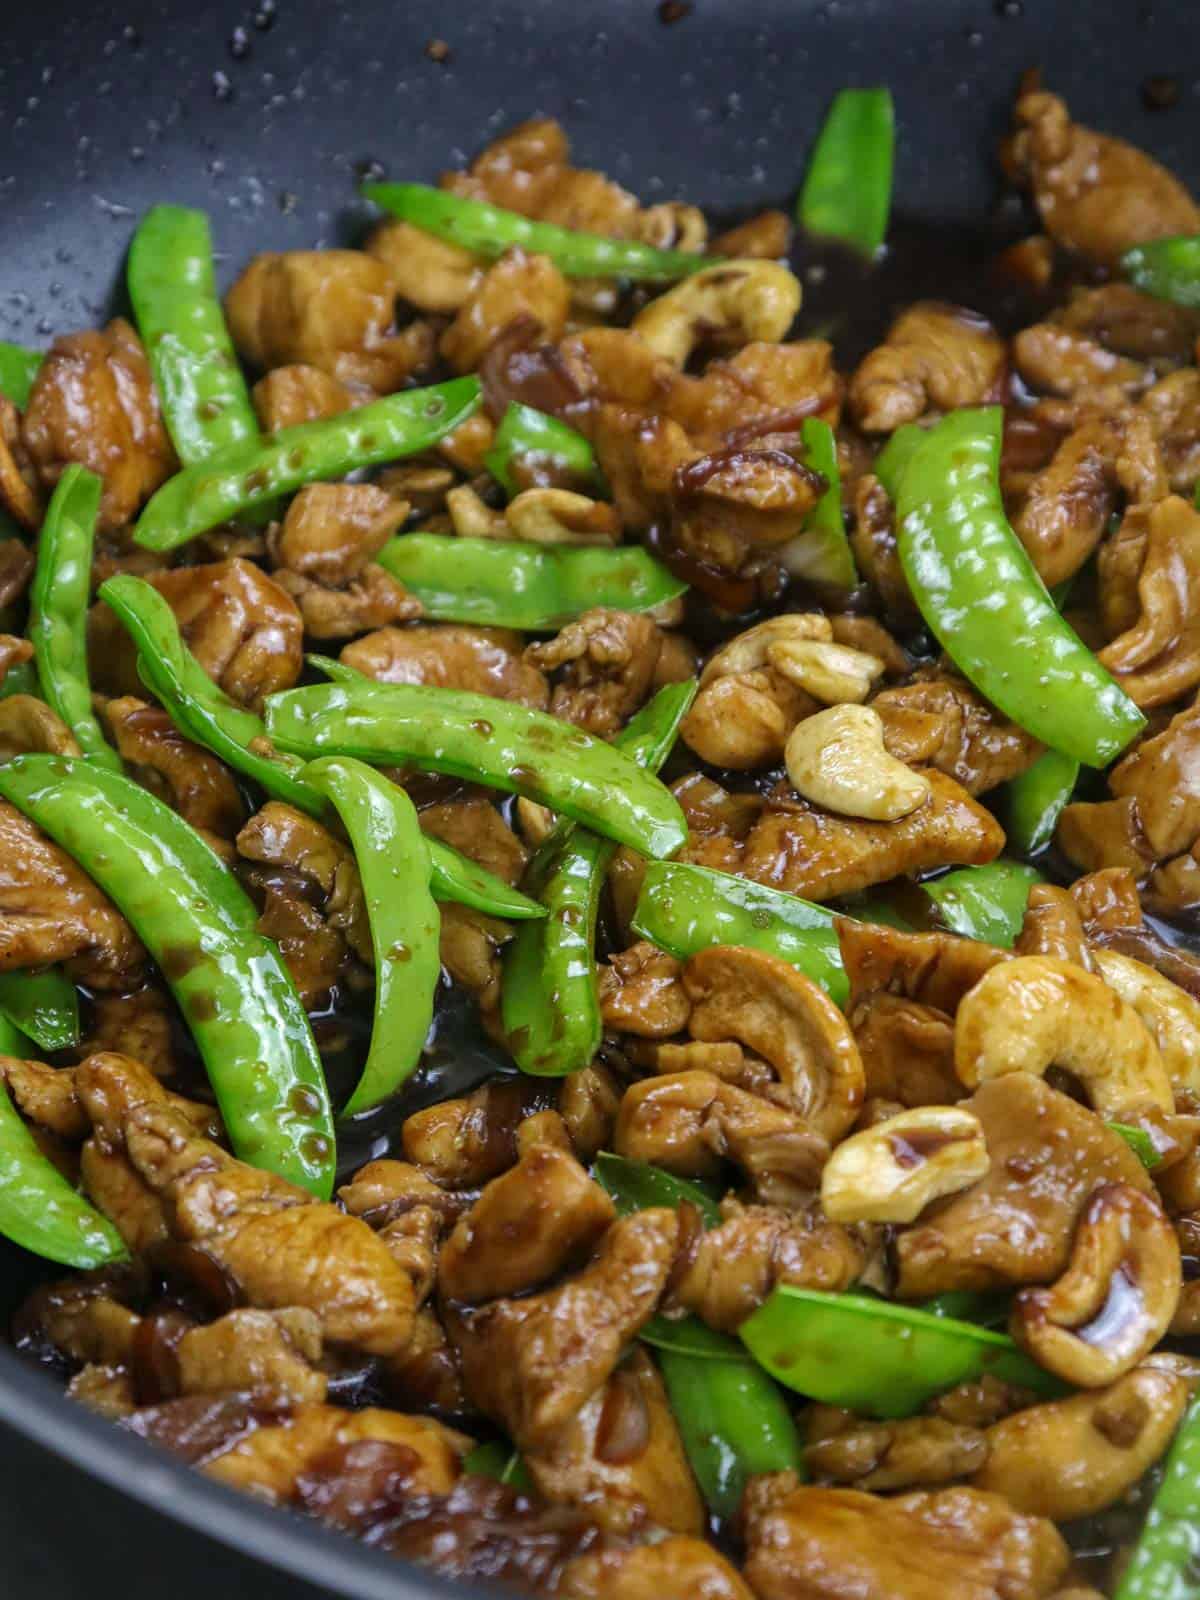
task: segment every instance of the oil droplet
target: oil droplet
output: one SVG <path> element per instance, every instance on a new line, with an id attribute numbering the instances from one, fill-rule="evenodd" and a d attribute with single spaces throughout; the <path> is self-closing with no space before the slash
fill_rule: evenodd
<path id="1" fill-rule="evenodd" d="M 296 1085 L 291 1091 L 288 1098 L 289 1107 L 298 1115 L 308 1117 L 316 1116 L 321 1111 L 321 1098 L 314 1089 L 305 1085 Z"/>
<path id="2" fill-rule="evenodd" d="M 400 963 L 406 963 L 412 959 L 412 952 L 409 946 L 401 941 L 396 941 L 389 949 L 387 953 L 389 961 Z"/>

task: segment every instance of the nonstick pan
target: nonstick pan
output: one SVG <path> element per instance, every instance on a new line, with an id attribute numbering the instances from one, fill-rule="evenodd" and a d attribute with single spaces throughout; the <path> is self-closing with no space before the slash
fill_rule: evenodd
<path id="1" fill-rule="evenodd" d="M 5 8 L 0 74 L 0 337 L 38 344 L 109 314 L 134 216 L 161 199 L 208 209 L 227 279 L 253 252 L 351 240 L 363 222 L 355 177 L 369 171 L 427 180 L 466 157 L 503 127 L 538 112 L 563 120 L 581 163 L 599 166 L 650 200 L 681 195 L 721 214 L 782 202 L 794 188 L 812 132 L 833 90 L 845 84 L 888 83 L 896 94 L 899 126 L 898 214 L 941 225 L 947 256 L 1000 209 L 994 151 L 1020 71 L 1038 64 L 1081 119 L 1134 139 L 1200 188 L 1200 15 L 1194 6 L 1152 0 L 705 0 L 660 6 L 653 0 L 401 0 L 16 0 Z M 267 1510 L 203 1480 L 64 1400 L 51 1382 L 0 1347 L 0 1594 L 13 1600 L 76 1600 L 84 1594 L 139 1600 L 307 1600 L 338 1595 L 385 1600 L 470 1593 Z M 36 1270 L 14 1250 L 0 1256 L 0 1311 L 6 1316 Z M 905 285 L 907 294 L 946 291 L 932 267 L 929 282 Z M 970 301 L 961 265 L 953 291 Z"/>

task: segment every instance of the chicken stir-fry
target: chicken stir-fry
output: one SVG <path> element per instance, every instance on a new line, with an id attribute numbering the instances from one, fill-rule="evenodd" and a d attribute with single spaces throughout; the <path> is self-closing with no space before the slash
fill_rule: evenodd
<path id="1" fill-rule="evenodd" d="M 829 173 L 859 170 L 838 139 L 892 136 L 882 90 L 826 126 L 793 224 L 772 210 L 716 234 L 693 204 L 640 200 L 572 157 L 557 122 L 527 121 L 432 187 L 367 185 L 386 215 L 361 247 L 259 254 L 217 301 L 202 216 L 160 206 L 139 227 L 130 257 L 131 316 L 0 362 L 0 835 L 0 1231 L 55 1264 L 12 1319 L 17 1349 L 66 1373 L 71 1397 L 212 1478 L 440 1572 L 554 1600 L 1084 1600 L 1180 1593 L 1172 1519 L 1200 1520 L 1200 807 L 1200 205 L 1146 153 L 1075 122 L 1061 98 L 1027 81 L 1003 164 L 1030 199 L 1030 236 L 1005 253 L 1003 302 L 954 305 L 929 275 L 852 363 L 829 305 L 802 309 L 805 251 L 880 245 L 856 213 L 839 229 Z"/>

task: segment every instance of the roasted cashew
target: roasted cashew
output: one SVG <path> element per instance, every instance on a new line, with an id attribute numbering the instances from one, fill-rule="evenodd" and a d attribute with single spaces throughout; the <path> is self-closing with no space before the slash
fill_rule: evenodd
<path id="1" fill-rule="evenodd" d="M 1120 1499 L 1164 1453 L 1187 1403 L 1189 1385 L 1179 1374 L 1142 1365 L 1106 1389 L 1083 1393 L 1017 1411 L 986 1429 L 987 1463 L 969 1480 L 974 1488 L 999 1493 L 1020 1512 L 1066 1522 L 1096 1514 Z"/>
<path id="2" fill-rule="evenodd" d="M 830 1142 L 843 1136 L 855 1120 L 865 1095 L 865 1076 L 859 1052 L 844 1016 L 823 991 L 787 961 L 746 947 L 714 946 L 692 956 L 683 970 L 684 989 L 694 1005 L 688 1027 L 693 1039 L 705 1042 L 736 1040 L 767 1062 L 778 1077 L 778 1088 L 767 1095 L 799 1114 L 811 1129 Z"/>
<path id="3" fill-rule="evenodd" d="M 562 488 L 544 487 L 523 491 L 511 501 L 505 514 L 512 537 L 543 544 L 612 545 L 619 541 L 622 529 L 621 521 L 612 505 Z"/>
<path id="4" fill-rule="evenodd" d="M 455 534 L 461 537 L 506 538 L 511 537 L 505 514 L 490 508 L 470 485 L 462 484 L 446 493 L 445 500 Z"/>
<path id="5" fill-rule="evenodd" d="M 1157 1199 L 1122 1183 L 1104 1183 L 1094 1189 L 1078 1222 L 1067 1271 L 1050 1287 L 1024 1289 L 1017 1295 L 1010 1323 L 1012 1335 L 1040 1365 L 1078 1387 L 1095 1388 L 1115 1381 L 1151 1351 L 1171 1322 L 1182 1287 L 1181 1257 L 1176 1233 Z"/>
<path id="6" fill-rule="evenodd" d="M 1200 1003 L 1178 985 L 1145 963 L 1104 948 L 1092 947 L 1090 953 L 1096 969 L 1106 984 L 1134 1009 L 1157 1043 L 1172 1090 L 1200 1094 Z"/>
<path id="7" fill-rule="evenodd" d="M 1002 963 L 988 971 L 960 1002 L 955 1025 L 955 1072 L 970 1089 L 1005 1073 L 1024 1072 L 1041 1076 L 1054 1064 L 1079 1078 L 1093 1107 L 1103 1117 L 1119 1120 L 1132 1109 L 1151 1105 L 1171 1115 L 1175 1101 L 1159 1049 L 1134 1009 L 1101 979 L 1071 963 L 1045 956 L 1028 956 Z"/>
<path id="8" fill-rule="evenodd" d="M 698 253 L 704 250 L 708 240 L 708 225 L 703 213 L 698 207 L 678 201 L 660 203 L 642 210 L 636 221 L 636 236 L 644 242 L 662 249 L 672 249 Z"/>
<path id="9" fill-rule="evenodd" d="M 820 613 L 790 613 L 771 618 L 740 633 L 712 655 L 705 665 L 700 677 L 701 690 L 719 678 L 742 675 L 762 669 L 768 665 L 770 651 L 780 645 L 811 641 L 832 641 L 833 633 L 829 620 Z"/>
<path id="10" fill-rule="evenodd" d="M 931 793 L 928 778 L 890 755 L 884 747 L 882 718 L 872 708 L 854 704 L 835 705 L 800 722 L 789 736 L 784 759 L 792 785 L 801 796 L 821 808 L 841 815 L 878 821 L 896 821 L 913 813 Z"/>
<path id="11" fill-rule="evenodd" d="M 930 1105 L 903 1111 L 850 1136 L 835 1147 L 822 1173 L 821 1202 L 826 1216 L 837 1222 L 912 1223 L 929 1202 L 967 1187 L 985 1175 L 991 1164 L 982 1128 L 974 1113 L 961 1106 Z"/>
<path id="12" fill-rule="evenodd" d="M 848 703 L 860 703 L 865 700 L 873 684 L 885 672 L 884 664 L 879 658 L 852 647 L 829 641 L 813 640 L 784 640 L 768 645 L 766 655 L 770 666 L 824 704 L 832 706 Z"/>
<path id="13" fill-rule="evenodd" d="M 773 261 L 743 259 L 722 262 L 694 274 L 651 302 L 632 322 L 632 330 L 656 353 L 682 370 L 700 338 L 715 331 L 736 332 L 740 343 L 758 342 L 779 343 L 785 336 L 801 305 L 801 284 L 788 269 Z"/>

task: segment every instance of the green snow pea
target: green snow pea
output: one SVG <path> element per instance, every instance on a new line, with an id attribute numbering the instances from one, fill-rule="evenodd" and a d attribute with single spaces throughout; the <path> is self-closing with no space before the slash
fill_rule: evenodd
<path id="1" fill-rule="evenodd" d="M 80 1027 L 77 990 L 60 968 L 52 967 L 36 971 L 12 971 L 0 973 L 0 1015 L 32 1040 L 41 1050 L 51 1052 L 70 1047 L 80 1040 Z"/>
<path id="2" fill-rule="evenodd" d="M 44 354 L 4 341 L 0 341 L 0 394 L 23 412 L 27 408 L 34 381 L 44 359 Z"/>
<path id="3" fill-rule="evenodd" d="M 521 1493 L 530 1493 L 534 1487 L 522 1457 L 511 1445 L 501 1440 L 494 1440 L 478 1445 L 462 1460 L 462 1473 L 486 1477 L 511 1487 Z"/>
<path id="4" fill-rule="evenodd" d="M 378 683 L 351 672 L 339 672 L 339 681 L 294 689 L 270 696 L 266 704 L 267 732 L 277 747 L 310 759 L 327 754 L 352 755 L 375 765 L 401 765 L 407 762 L 529 798 L 650 856 L 669 855 L 685 841 L 686 827 L 681 810 L 668 790 L 626 754 L 554 717 L 494 697 L 437 687 Z"/>
<path id="5" fill-rule="evenodd" d="M 883 1418 L 910 1417 L 938 1393 L 987 1373 L 1046 1396 L 1063 1393 L 1060 1382 L 1027 1357 L 1007 1335 L 964 1321 L 862 1295 L 834 1294 L 782 1285 L 739 1327 L 739 1336 L 756 1360 L 784 1385 L 813 1399 Z"/>
<path id="6" fill-rule="evenodd" d="M 958 869 L 922 883 L 920 887 L 936 906 L 945 927 L 954 933 L 1007 949 L 1011 949 L 1020 931 L 1030 891 L 1034 884 L 1043 881 L 1041 873 L 1027 864 L 999 859 L 983 866 Z"/>
<path id="7" fill-rule="evenodd" d="M 1200 309 L 1200 234 L 1153 239 L 1133 247 L 1120 257 L 1120 266 L 1131 283 L 1145 293 L 1194 309 Z"/>
<path id="8" fill-rule="evenodd" d="M 547 222 L 540 222 L 484 202 L 420 184 L 371 182 L 362 185 L 361 194 L 390 214 L 440 238 L 492 260 L 514 247 L 549 257 L 567 277 L 618 277 L 638 281 L 661 281 L 681 278 L 714 264 L 714 258 L 677 250 L 663 250 L 643 243 L 572 230 Z"/>
<path id="9" fill-rule="evenodd" d="M 375 558 L 421 601 L 427 618 L 538 632 L 553 631 L 592 607 L 604 606 L 633 611 L 648 610 L 682 594 L 688 587 L 639 546 L 562 546 L 414 532 L 393 538 Z"/>
<path id="10" fill-rule="evenodd" d="M 1031 767 L 1004 786 L 999 809 L 1011 849 L 1022 855 L 1036 855 L 1050 843 L 1062 811 L 1071 799 L 1080 771 L 1080 762 L 1055 750 L 1046 750 Z"/>
<path id="11" fill-rule="evenodd" d="M 796 219 L 810 234 L 840 239 L 872 258 L 878 252 L 885 238 L 891 202 L 894 155 L 894 111 L 891 93 L 885 88 L 845 89 L 837 93 L 817 140 L 797 204 Z"/>
<path id="12" fill-rule="evenodd" d="M 1181 1422 L 1166 1458 L 1165 1470 L 1137 1542 L 1116 1586 L 1114 1600 L 1196 1600 L 1200 1593 L 1200 1463 L 1200 1397 L 1193 1398 Z"/>
<path id="13" fill-rule="evenodd" d="M 1121 1137 L 1130 1147 L 1147 1170 L 1152 1170 L 1159 1165 L 1161 1159 L 1155 1147 L 1153 1139 L 1143 1128 L 1111 1120 L 1106 1125 Z"/>
<path id="14" fill-rule="evenodd" d="M 547 909 L 545 921 L 524 924 L 505 951 L 501 995 L 502 1020 L 512 1055 L 523 1072 L 541 1076 L 561 1076 L 588 1066 L 600 1045 L 602 1030 L 594 951 L 595 927 L 600 893 L 616 844 L 568 821 L 560 821 L 536 852 L 526 871 L 525 884 Z M 696 694 L 696 681 L 664 686 L 613 740 L 611 748 L 637 763 L 637 770 L 657 771 L 672 748 L 679 724 Z"/>
<path id="15" fill-rule="evenodd" d="M 257 932 L 258 912 L 234 876 L 198 834 L 164 803 L 126 777 L 79 758 L 26 754 L 0 768 L 0 795 L 21 810 L 71 855 L 126 916 L 163 973 L 197 1042 L 236 1155 L 328 1198 L 332 1188 L 335 1156 L 332 1118 L 320 1060 L 303 1007 L 276 945 Z"/>
<path id="16" fill-rule="evenodd" d="M 66 467 L 54 491 L 39 535 L 27 633 L 33 648 L 42 697 L 67 725 L 87 758 L 115 772 L 124 770 L 120 757 L 104 737 L 92 708 L 87 653 L 87 622 L 94 531 L 102 490 L 101 479 L 76 463 Z"/>
<path id="17" fill-rule="evenodd" d="M 374 1019 L 368 1055 L 360 1080 L 343 1111 L 346 1116 L 368 1109 L 393 1094 L 418 1067 L 433 1014 L 434 998 L 441 971 L 439 949 L 440 916 L 430 892 L 430 862 L 414 806 L 405 791 L 358 760 L 328 757 L 305 766 L 302 779 L 330 800 L 344 824 L 358 865 L 375 959 Z"/>
<path id="18" fill-rule="evenodd" d="M 782 560 L 791 576 L 848 589 L 857 583 L 858 575 L 843 518 L 840 473 L 835 435 L 828 424 L 818 417 L 808 417 L 801 424 L 802 462 L 825 477 L 828 487 L 806 518 L 803 531 L 780 551 Z"/>
<path id="19" fill-rule="evenodd" d="M 31 659 L 16 664 L 8 669 L 0 686 L 0 699 L 4 699 L 16 694 L 25 694 L 40 698 L 40 685 L 35 664 Z"/>
<path id="20" fill-rule="evenodd" d="M 533 487 L 543 480 L 559 483 L 566 479 L 581 490 L 596 489 L 600 483 L 600 474 L 591 445 L 584 436 L 558 419 L 529 406 L 514 402 L 510 403 L 497 429 L 492 446 L 484 457 L 484 465 L 511 498 L 525 488 Z"/>
<path id="21" fill-rule="evenodd" d="M 353 410 L 233 444 L 189 466 L 166 482 L 152 497 L 135 525 L 134 540 L 141 547 L 161 552 L 172 550 L 210 529 L 314 481 L 340 478 L 354 469 L 386 463 L 427 449 L 476 412 L 481 396 L 479 380 L 472 375 L 431 387 L 393 394 Z"/>

